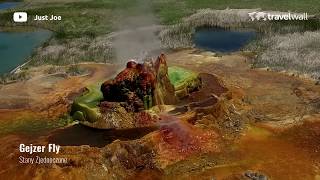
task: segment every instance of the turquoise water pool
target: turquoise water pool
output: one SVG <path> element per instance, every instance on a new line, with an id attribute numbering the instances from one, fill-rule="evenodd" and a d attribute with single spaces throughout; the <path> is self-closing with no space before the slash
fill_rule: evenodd
<path id="1" fill-rule="evenodd" d="M 39 46 L 47 40 L 49 39 L 52 33 L 50 31 L 44 30 L 37 30 L 39 31 L 27 32 L 0 32 L 0 74 L 7 73 L 26 61 L 28 57 L 30 57 L 34 49 Z"/>
<path id="2" fill-rule="evenodd" d="M 257 34 L 255 31 L 249 30 L 241 30 L 243 31 L 235 30 L 230 30 L 222 28 L 201 28 L 196 31 L 196 32 L 194 36 L 194 42 L 195 46 L 201 49 L 210 50 L 208 51 L 227 52 L 232 52 L 237 51 L 244 47 L 246 45 L 252 40 L 256 38 Z"/>
<path id="3" fill-rule="evenodd" d="M 15 7 L 19 5 L 21 3 L 19 2 L 1 2 L 0 5 L 0 10 L 10 9 Z"/>

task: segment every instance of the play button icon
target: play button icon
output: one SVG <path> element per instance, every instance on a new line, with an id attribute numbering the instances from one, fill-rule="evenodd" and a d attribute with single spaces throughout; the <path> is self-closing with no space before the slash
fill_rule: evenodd
<path id="1" fill-rule="evenodd" d="M 27 18 L 28 16 L 26 12 L 16 12 L 13 14 L 13 18 L 14 22 L 27 22 Z"/>

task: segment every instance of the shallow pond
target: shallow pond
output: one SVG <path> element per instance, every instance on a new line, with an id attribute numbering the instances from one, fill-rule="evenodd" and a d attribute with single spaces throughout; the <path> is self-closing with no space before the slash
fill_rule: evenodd
<path id="1" fill-rule="evenodd" d="M 35 48 L 39 46 L 47 40 L 48 40 L 52 33 L 50 31 L 44 30 L 37 30 L 39 31 L 25 32 L 0 32 L 0 58 L 1 56 L 0 63 L 0 74 L 7 73 L 9 72 L 19 65 L 24 63 L 26 59 L 30 56 Z"/>
<path id="2" fill-rule="evenodd" d="M 49 142 L 65 146 L 74 146 L 87 145 L 95 147 L 103 147 L 109 144 L 118 139 L 123 140 L 131 140 L 138 139 L 151 132 L 157 129 L 153 127 L 126 129 L 119 130 L 113 129 L 104 130 L 102 129 L 96 129 L 84 126 L 80 124 L 77 124 L 72 126 L 62 129 L 55 131 L 51 134 L 49 138 Z"/>
<path id="3" fill-rule="evenodd" d="M 0 10 L 3 10 L 13 8 L 19 5 L 21 3 L 19 2 L 4 2 L 0 3 Z"/>
<path id="4" fill-rule="evenodd" d="M 201 28 L 196 31 L 193 38 L 194 42 L 194 43 L 197 48 L 203 49 L 211 51 L 224 52 L 232 52 L 237 51 L 244 47 L 246 45 L 252 40 L 255 39 L 256 35 L 257 35 L 255 31 L 251 30 L 229 30 L 222 28 Z"/>

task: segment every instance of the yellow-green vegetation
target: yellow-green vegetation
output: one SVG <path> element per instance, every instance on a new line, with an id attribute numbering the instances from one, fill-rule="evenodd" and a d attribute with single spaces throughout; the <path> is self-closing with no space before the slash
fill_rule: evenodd
<path id="1" fill-rule="evenodd" d="M 71 113 L 73 117 L 74 120 L 85 121 L 93 122 L 97 121 L 98 118 L 100 114 L 98 107 L 99 102 L 103 99 L 103 96 L 100 90 L 100 84 L 96 84 L 98 85 L 92 85 L 87 87 L 85 93 L 75 99 L 73 104 L 72 107 Z"/>
<path id="2" fill-rule="evenodd" d="M 170 82 L 174 85 L 175 91 L 176 96 L 180 98 L 185 97 L 188 93 L 198 89 L 201 87 L 201 79 L 198 73 L 179 67 L 175 66 L 173 66 L 168 68 L 168 71 Z"/>
<path id="3" fill-rule="evenodd" d="M 206 8 L 215 9 L 224 9 L 228 8 L 233 9 L 251 9 L 260 8 L 263 10 L 288 11 L 295 12 L 307 12 L 310 14 L 320 14 L 320 1 L 308 0 L 300 1 L 302 0 L 239 0 L 223 0 L 225 1 L 217 0 L 163 0 L 152 0 L 152 4 L 154 9 L 156 13 L 161 19 L 163 23 L 168 24 L 174 24 L 180 22 L 182 18 L 195 13 L 199 9 L 208 9 Z"/>
<path id="4" fill-rule="evenodd" d="M 21 26 L 21 24 L 17 24 L 12 21 L 12 12 L 19 10 L 28 12 L 29 18 L 34 18 L 35 15 L 58 15 L 62 17 L 62 21 L 34 21 L 30 20 L 22 26 L 31 26 L 48 29 L 55 32 L 55 37 L 59 39 L 73 38 L 77 38 L 85 36 L 92 37 L 99 35 L 106 34 L 114 30 L 113 28 L 113 24 L 121 14 L 126 12 L 127 9 L 135 4 L 136 0 L 102 0 L 80 1 L 76 0 L 62 1 L 55 1 L 49 2 L 28 0 L 16 9 L 2 12 L 0 14 L 0 26 Z"/>

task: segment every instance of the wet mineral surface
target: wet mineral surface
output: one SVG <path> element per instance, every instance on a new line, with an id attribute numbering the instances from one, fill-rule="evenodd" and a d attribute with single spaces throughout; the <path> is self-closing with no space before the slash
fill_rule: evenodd
<path id="1" fill-rule="evenodd" d="M 209 53 L 189 50 L 172 53 L 167 56 L 167 63 L 169 67 L 176 66 L 199 73 L 202 83 L 201 88 L 189 94 L 174 104 L 163 105 L 162 112 L 157 112 L 158 122 L 152 126 L 142 127 L 135 129 L 125 128 L 114 130 L 101 130 L 76 125 L 59 128 L 50 128 L 44 131 L 10 131 L 10 133 L 2 133 L 0 151 L 2 160 L 0 166 L 1 170 L 0 175 L 2 179 L 24 179 L 27 175 L 37 179 L 62 179 L 178 179 L 236 179 L 305 179 L 316 180 L 320 178 L 320 155 L 319 142 L 320 122 L 319 107 L 320 87 L 309 80 L 274 72 L 250 69 L 249 60 L 246 56 L 235 54 L 217 57 Z M 64 90 L 68 83 L 73 82 L 75 97 L 79 96 L 79 89 L 88 85 L 111 78 L 113 73 L 107 74 L 97 70 L 88 77 L 75 77 L 71 80 L 66 78 L 55 82 L 57 89 L 41 103 L 54 102 L 55 97 L 62 97 L 59 102 L 45 113 L 33 107 L 38 103 L 23 106 L 18 110 L 8 107 L 0 110 L 2 127 L 17 127 L 21 129 L 28 126 L 8 126 L 8 120 L 12 123 L 27 122 L 22 117 L 30 117 L 30 122 L 36 117 L 42 117 L 43 121 L 49 121 L 49 117 L 53 118 L 57 114 L 63 114 L 66 109 L 70 109 L 74 99 L 67 101 L 68 93 Z M 60 154 L 43 154 L 23 155 L 30 157 L 41 156 L 69 158 L 67 164 L 22 164 L 18 163 L 19 156 L 18 147 L 20 142 L 45 145 L 50 142 L 63 145 Z M 2 93 L 14 89 L 16 85 L 10 85 L 0 89 Z M 19 85 L 20 93 L 25 92 L 23 87 L 36 80 Z M 9 103 L 11 107 L 20 105 Z M 105 71 L 111 68 L 105 67 Z M 9 99 L 1 99 L 2 102 Z"/>

